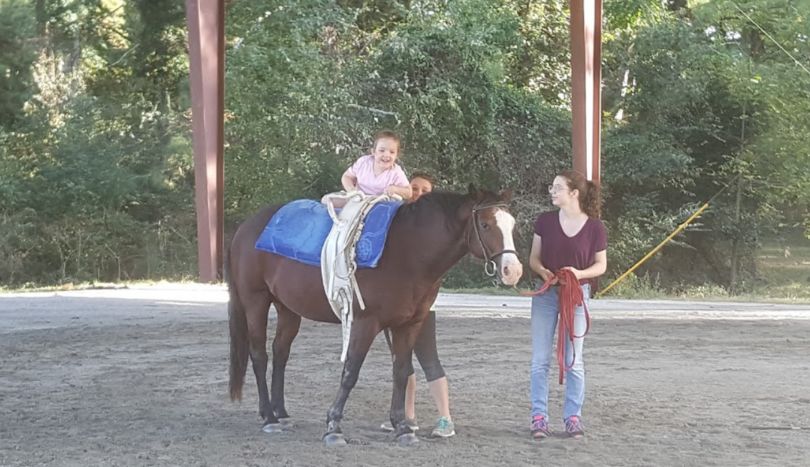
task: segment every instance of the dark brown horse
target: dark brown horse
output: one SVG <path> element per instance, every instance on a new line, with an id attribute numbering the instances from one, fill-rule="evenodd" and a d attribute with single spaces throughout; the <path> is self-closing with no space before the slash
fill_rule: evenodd
<path id="1" fill-rule="evenodd" d="M 361 310 L 356 300 L 348 350 L 337 397 L 327 413 L 327 430 L 323 440 L 329 445 L 345 444 L 340 425 L 346 400 L 356 381 L 366 355 L 376 335 L 384 328 L 391 328 L 393 340 L 393 389 L 390 416 L 398 441 L 403 444 L 415 442 L 416 438 L 405 423 L 404 404 L 406 381 L 412 367 L 411 353 L 418 333 L 431 305 L 435 286 L 449 269 L 468 253 L 485 260 L 485 270 L 492 275 L 497 274 L 505 285 L 514 285 L 522 275 L 522 266 L 515 253 L 512 231 L 516 222 L 506 209 L 511 195 L 477 191 L 471 188 L 469 194 L 433 193 L 399 209 L 391 223 L 384 252 L 376 268 L 358 270 L 356 276 L 367 309 Z M 284 403 L 284 374 L 292 342 L 297 335 L 302 317 L 317 321 L 339 323 L 327 300 L 319 268 L 255 249 L 254 244 L 268 221 L 280 206 L 272 206 L 263 210 L 240 226 L 231 242 L 228 261 L 230 348 L 230 395 L 232 400 L 240 400 L 249 355 L 258 386 L 260 416 L 264 419 L 264 431 L 271 432 L 283 429 L 280 421 L 289 417 Z M 273 364 L 270 396 L 266 379 L 268 357 L 266 349 L 268 312 L 271 304 L 275 305 L 278 315 L 275 338 L 272 345 Z"/>

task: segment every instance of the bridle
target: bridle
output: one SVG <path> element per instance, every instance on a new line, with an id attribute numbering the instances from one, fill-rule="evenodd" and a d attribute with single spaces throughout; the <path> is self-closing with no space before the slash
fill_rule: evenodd
<path id="1" fill-rule="evenodd" d="M 505 249 L 493 254 L 490 254 L 481 237 L 478 219 L 478 212 L 486 209 L 495 208 L 508 208 L 508 204 L 503 202 L 496 202 L 494 203 L 474 206 L 472 210 L 473 218 L 472 217 L 474 231 L 483 253 L 485 262 L 484 269 L 485 274 L 491 277 L 497 273 L 497 266 L 495 259 L 505 254 L 512 253 L 517 256 L 517 252 L 515 250 Z M 469 244 L 469 234 L 468 236 L 468 246 Z"/>

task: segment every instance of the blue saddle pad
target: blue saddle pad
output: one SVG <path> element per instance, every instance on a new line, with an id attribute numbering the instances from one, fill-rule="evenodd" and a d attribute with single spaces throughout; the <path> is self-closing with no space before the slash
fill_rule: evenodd
<path id="1" fill-rule="evenodd" d="M 321 250 L 333 224 L 325 205 L 315 200 L 302 199 L 290 202 L 279 209 L 271 218 L 256 242 L 255 247 L 260 250 L 287 257 L 309 265 L 320 266 Z M 359 268 L 372 268 L 376 267 L 382 255 L 389 227 L 402 202 L 380 202 L 373 206 L 369 212 L 356 247 L 356 261 Z"/>

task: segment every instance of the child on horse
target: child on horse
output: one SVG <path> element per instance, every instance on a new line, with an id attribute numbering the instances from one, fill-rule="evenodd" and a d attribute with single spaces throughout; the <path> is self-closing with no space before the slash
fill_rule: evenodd
<path id="1" fill-rule="evenodd" d="M 406 200 L 411 198 L 412 193 L 410 184 L 403 170 L 397 162 L 400 148 L 400 138 L 395 132 L 384 130 L 376 134 L 371 154 L 362 156 L 342 174 L 341 181 L 344 189 L 349 192 L 358 190 L 367 195 L 397 195 Z"/>

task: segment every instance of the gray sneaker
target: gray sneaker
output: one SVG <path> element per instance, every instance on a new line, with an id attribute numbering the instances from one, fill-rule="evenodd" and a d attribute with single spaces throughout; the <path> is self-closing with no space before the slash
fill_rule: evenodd
<path id="1" fill-rule="evenodd" d="M 405 422 L 413 432 L 416 432 L 419 428 L 415 419 L 406 419 Z M 382 423 L 380 427 L 383 431 L 393 432 L 394 430 L 391 421 L 387 421 Z"/>
<path id="2" fill-rule="evenodd" d="M 437 437 L 446 438 L 451 437 L 455 435 L 454 427 L 454 423 L 447 417 L 440 417 L 437 421 L 436 425 L 431 434 L 432 437 Z"/>

